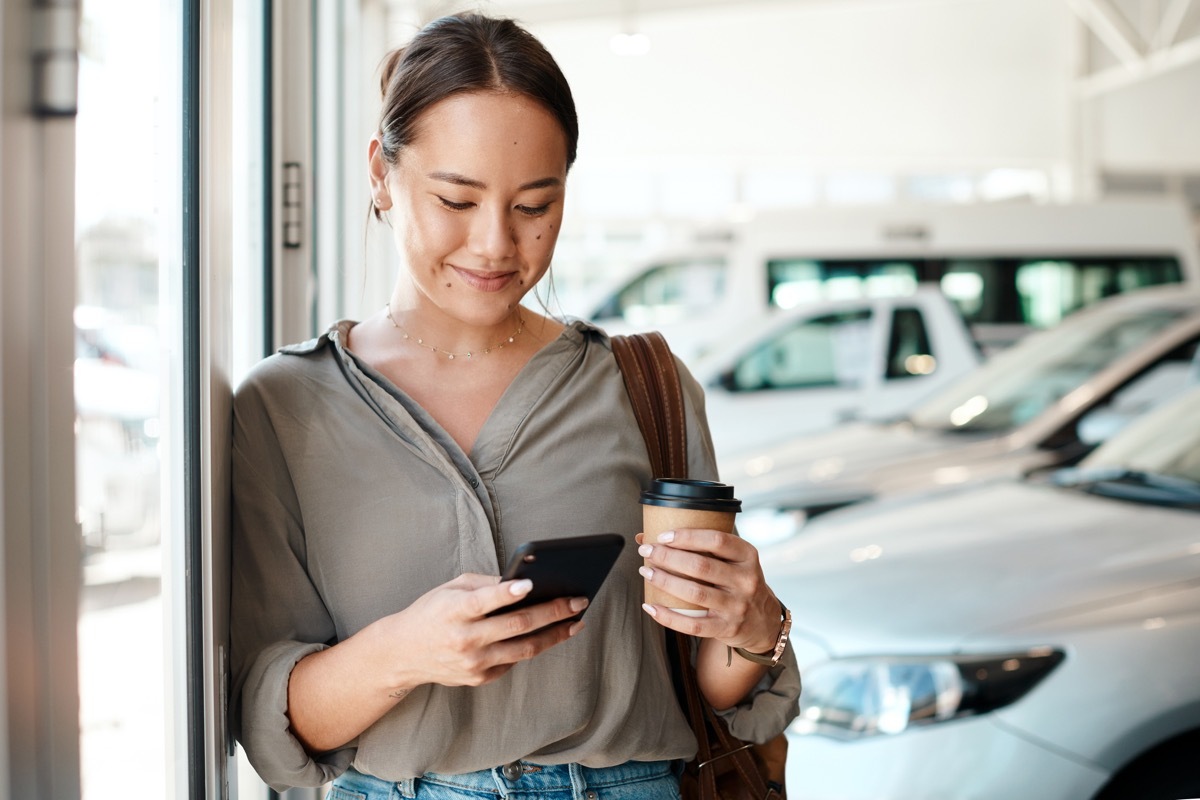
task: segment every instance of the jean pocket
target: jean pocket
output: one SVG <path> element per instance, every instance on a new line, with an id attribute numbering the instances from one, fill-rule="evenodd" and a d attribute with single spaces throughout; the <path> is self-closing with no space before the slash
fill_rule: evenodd
<path id="1" fill-rule="evenodd" d="M 325 796 L 326 800 L 368 800 L 367 795 L 362 793 L 352 791 L 339 787 L 334 786 L 329 793 Z"/>

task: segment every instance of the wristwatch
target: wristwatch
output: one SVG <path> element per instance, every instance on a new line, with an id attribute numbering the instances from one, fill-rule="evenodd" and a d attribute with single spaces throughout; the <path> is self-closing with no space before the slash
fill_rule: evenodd
<path id="1" fill-rule="evenodd" d="M 777 641 L 772 651 L 762 654 L 752 653 L 740 647 L 734 648 L 738 655 L 745 659 L 758 664 L 773 667 L 777 665 L 786 649 L 792 622 L 791 611 L 781 604 L 781 630 Z"/>

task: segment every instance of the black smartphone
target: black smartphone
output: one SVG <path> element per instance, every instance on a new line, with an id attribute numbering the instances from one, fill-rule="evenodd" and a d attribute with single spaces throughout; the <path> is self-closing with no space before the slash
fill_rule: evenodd
<path id="1" fill-rule="evenodd" d="M 524 598 L 494 611 L 489 616 L 506 612 L 562 597 L 587 597 L 590 603 L 595 597 L 625 544 L 625 538 L 615 532 L 577 537 L 537 540 L 520 545 L 513 554 L 502 576 L 502 580 L 530 579 L 533 585 L 531 590 Z M 583 617 L 582 611 L 572 619 Z"/>

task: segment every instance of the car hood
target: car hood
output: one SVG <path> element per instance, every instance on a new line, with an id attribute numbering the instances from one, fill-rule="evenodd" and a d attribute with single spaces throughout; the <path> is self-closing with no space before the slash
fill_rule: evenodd
<path id="1" fill-rule="evenodd" d="M 815 521 L 794 539 L 764 550 L 761 558 L 770 585 L 793 612 L 798 635 L 820 644 L 831 654 L 946 652 L 972 636 L 1010 632 L 1085 609 L 1120 603 L 1130 597 L 1200 577 L 1200 513 L 1131 503 L 1023 481 L 999 481 L 919 501 L 872 504 Z"/>
<path id="2" fill-rule="evenodd" d="M 855 423 L 824 434 L 799 438 L 775 447 L 722 460 L 720 466 L 722 480 L 735 486 L 739 497 L 748 508 L 804 508 L 841 505 L 873 497 L 883 488 L 896 488 L 897 477 L 931 474 L 937 470 L 992 457 L 1008 448 L 1003 437 L 922 430 L 905 423 L 883 424 Z"/>

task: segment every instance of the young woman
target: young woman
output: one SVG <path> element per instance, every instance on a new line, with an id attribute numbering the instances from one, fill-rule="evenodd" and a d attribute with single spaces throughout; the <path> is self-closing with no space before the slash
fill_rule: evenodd
<path id="1" fill-rule="evenodd" d="M 235 402 L 231 717 L 239 740 L 262 777 L 276 788 L 334 783 L 332 798 L 476 797 L 527 791 L 549 798 L 677 798 L 677 768 L 697 747 L 673 692 L 665 652 L 665 627 L 699 636 L 696 664 L 703 692 L 741 737 L 766 740 L 796 715 L 800 679 L 790 653 L 771 669 L 727 650 L 772 653 L 781 632 L 781 605 L 765 583 L 754 547 L 734 536 L 710 530 L 679 530 L 668 545 L 627 546 L 583 621 L 569 622 L 587 600 L 567 597 L 514 612 L 502 610 L 531 590 L 528 582 L 498 580 L 507 556 L 524 541 L 616 531 L 633 541 L 642 524 L 639 494 L 651 477 L 646 451 L 605 333 L 581 321 L 560 322 L 527 309 L 520 301 L 548 271 L 561 222 L 568 171 L 575 158 L 578 129 L 571 91 L 553 59 L 536 39 L 511 21 L 461 14 L 432 22 L 386 63 L 381 123 L 367 151 L 374 213 L 392 228 L 404 267 L 381 310 L 361 322 L 340 321 L 315 340 L 286 348 L 257 367 L 238 390 Z M 700 389 L 684 371 L 692 478 L 717 479 Z M 641 602 L 643 575 L 677 596 L 704 596 L 708 614 L 693 618 Z"/>

